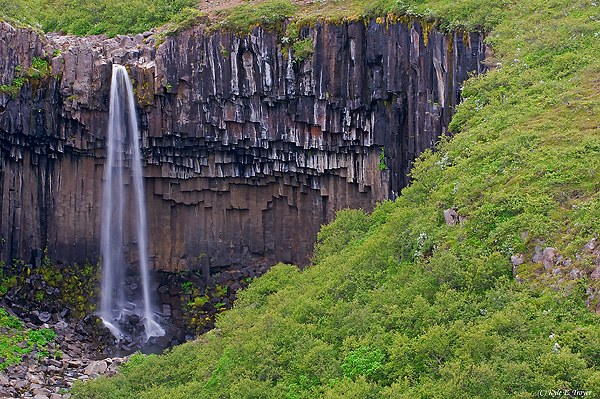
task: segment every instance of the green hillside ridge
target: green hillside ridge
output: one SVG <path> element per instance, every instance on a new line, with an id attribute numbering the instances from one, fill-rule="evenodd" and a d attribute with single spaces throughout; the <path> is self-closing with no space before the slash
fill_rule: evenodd
<path id="1" fill-rule="evenodd" d="M 449 31 L 460 28 L 472 31 L 488 30 L 502 19 L 509 4 L 503 0 L 489 0 L 483 7 L 478 0 L 433 0 L 429 1 L 359 0 L 331 0 L 323 1 L 301 0 L 151 0 L 71 0 L 0 0 L 0 15 L 15 25 L 28 25 L 46 32 L 61 31 L 66 34 L 83 35 L 105 34 L 111 38 L 119 34 L 136 34 L 156 28 L 162 33 L 171 34 L 198 24 L 204 25 L 213 30 L 225 29 L 246 35 L 254 25 L 261 25 L 269 29 L 281 30 L 284 20 L 289 19 L 293 25 L 304 26 L 312 24 L 318 20 L 338 22 L 390 15 L 404 15 L 437 24 L 439 28 Z"/>
<path id="2" fill-rule="evenodd" d="M 440 27 L 492 28 L 487 40 L 494 50 L 496 69 L 465 83 L 463 101 L 451 125 L 453 136 L 440 141 L 437 151 L 424 153 L 412 171 L 413 182 L 396 201 L 380 204 L 370 216 L 359 210 L 346 210 L 320 232 L 312 266 L 301 272 L 295 266 L 279 265 L 250 285 L 232 310 L 222 315 L 213 331 L 162 356 L 136 356 L 117 376 L 74 386 L 75 398 L 531 398 L 565 391 L 573 396 L 600 397 L 600 320 L 594 311 L 598 282 L 588 277 L 597 266 L 588 243 L 600 229 L 600 108 L 597 101 L 600 90 L 600 8 L 590 1 L 525 0 L 509 2 L 443 1 L 393 3 L 425 10 Z M 572 261 L 555 265 L 553 272 L 532 261 L 537 248 L 554 247 L 560 259 Z M 463 223 L 447 226 L 442 210 L 454 207 Z M 514 279 L 510 257 L 521 253 L 525 261 L 516 270 L 520 283 Z M 375 13 L 394 11 L 385 3 L 373 3 Z"/>

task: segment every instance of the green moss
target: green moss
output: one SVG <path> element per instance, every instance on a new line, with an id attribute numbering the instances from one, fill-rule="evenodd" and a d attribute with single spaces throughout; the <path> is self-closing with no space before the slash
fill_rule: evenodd
<path id="1" fill-rule="evenodd" d="M 57 301 L 61 306 L 70 309 L 69 317 L 82 318 L 94 312 L 96 299 L 99 295 L 99 284 L 100 270 L 99 265 L 92 265 L 87 263 L 83 265 L 54 265 L 44 254 L 41 265 L 34 267 L 20 260 L 14 260 L 10 266 L 2 265 L 0 272 L 0 294 L 4 295 L 10 290 L 19 290 L 23 300 L 27 301 L 32 310 L 39 308 L 47 301 Z M 32 286 L 37 284 L 48 288 L 55 293 L 49 294 L 44 290 L 23 289 L 25 285 Z"/>
<path id="2" fill-rule="evenodd" d="M 18 95 L 23 85 L 42 80 L 50 76 L 51 72 L 51 67 L 45 59 L 34 57 L 32 61 L 32 64 L 28 69 L 24 70 L 22 65 L 17 66 L 15 69 L 15 77 L 10 85 L 4 85 L 0 86 L 0 93 L 5 93 L 13 98 Z"/>
<path id="3" fill-rule="evenodd" d="M 283 23 L 286 18 L 293 16 L 298 8 L 288 0 L 272 0 L 267 2 L 256 4 L 241 4 L 235 7 L 221 11 L 220 14 L 223 19 L 210 29 L 224 29 L 235 32 L 239 34 L 249 34 L 253 27 L 259 25 L 269 30 L 275 30 L 283 36 Z"/>
<path id="4" fill-rule="evenodd" d="M 185 7 L 171 18 L 160 33 L 155 35 L 156 43 L 156 47 L 163 43 L 166 38 L 174 36 L 181 32 L 198 25 L 209 25 L 210 21 L 206 13 L 201 12 L 195 8 L 189 7 Z"/>

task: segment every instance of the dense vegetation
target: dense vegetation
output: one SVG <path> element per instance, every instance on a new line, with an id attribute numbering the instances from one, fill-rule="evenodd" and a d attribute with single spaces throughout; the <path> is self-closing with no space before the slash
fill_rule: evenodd
<path id="1" fill-rule="evenodd" d="M 321 230 L 312 266 L 300 273 L 295 266 L 279 265 L 250 285 L 232 310 L 221 315 L 215 330 L 162 356 L 137 356 L 117 376 L 74 387 L 73 394 L 81 398 L 530 398 L 561 390 L 576 390 L 592 397 L 600 394 L 600 320 L 583 302 L 599 287 L 597 280 L 562 278 L 575 268 L 587 272 L 596 267 L 582 248 L 600 229 L 600 63 L 600 9 L 590 0 L 522 0 L 518 1 L 446 0 L 317 2 L 296 8 L 298 24 L 311 18 L 376 17 L 391 13 L 420 18 L 442 29 L 464 28 L 490 31 L 487 40 L 495 52 L 494 70 L 468 81 L 463 90 L 464 99 L 452 123 L 452 138 L 443 138 L 435 152 L 424 153 L 412 172 L 413 182 L 396 201 L 383 203 L 370 215 L 354 210 L 341 211 L 335 221 Z M 540 263 L 531 262 L 536 246 L 551 246 L 574 263 L 549 274 Z M 253 10 L 245 6 L 222 13 L 225 28 L 238 29 L 234 15 L 244 12 L 253 24 Z M 441 211 L 453 207 L 464 220 L 460 225 L 447 226 Z M 522 252 L 526 261 L 516 269 L 523 282 L 514 282 L 510 256 Z M 292 12 L 284 8 L 277 16 Z M 277 9 L 264 6 L 260 12 Z"/>

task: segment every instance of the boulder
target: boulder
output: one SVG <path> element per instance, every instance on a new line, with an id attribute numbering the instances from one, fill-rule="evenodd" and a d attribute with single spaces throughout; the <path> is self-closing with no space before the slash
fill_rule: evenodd
<path id="1" fill-rule="evenodd" d="M 593 238 L 590 240 L 584 245 L 583 250 L 587 252 L 593 252 L 596 247 L 596 238 Z"/>
<path id="2" fill-rule="evenodd" d="M 102 374 L 107 370 L 108 366 L 106 361 L 102 360 L 98 361 L 94 361 L 89 364 L 83 371 L 85 375 L 90 376 L 96 376 Z"/>
<path id="3" fill-rule="evenodd" d="M 542 262 L 543 256 L 543 251 L 541 246 L 539 245 L 535 247 L 534 252 L 535 250 L 532 260 L 533 263 L 538 263 Z"/>
<path id="4" fill-rule="evenodd" d="M 446 224 L 449 225 L 456 225 L 458 221 L 458 215 L 455 209 L 454 208 L 450 208 L 443 211 L 444 216 Z"/>
<path id="5" fill-rule="evenodd" d="M 555 248 L 551 247 L 547 247 L 543 250 L 542 257 L 542 261 L 543 265 L 546 270 L 551 270 L 554 266 L 554 262 L 556 254 L 556 252 Z"/>

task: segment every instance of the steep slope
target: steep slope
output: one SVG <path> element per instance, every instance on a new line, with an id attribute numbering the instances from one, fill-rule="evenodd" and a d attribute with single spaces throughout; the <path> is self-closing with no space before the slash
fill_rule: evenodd
<path id="1" fill-rule="evenodd" d="M 255 282 L 241 295 L 236 307 L 221 317 L 214 331 L 163 356 L 139 357 L 116 378 L 99 381 L 75 388 L 76 397 L 139 398 L 319 398 L 525 398 L 560 395 L 595 397 L 600 391 L 600 367 L 597 283 L 600 273 L 595 236 L 600 226 L 599 178 L 600 122 L 599 10 L 595 2 L 526 0 L 502 5 L 498 23 L 488 37 L 495 52 L 495 70 L 466 82 L 463 102 L 451 125 L 456 135 L 440 142 L 437 152 L 425 154 L 412 171 L 413 182 L 395 202 L 384 202 L 370 216 L 358 211 L 344 211 L 320 233 L 313 266 L 300 272 L 293 266 L 279 265 Z M 478 12 L 476 2 L 457 2 L 464 22 Z M 446 3 L 429 2 L 433 15 Z"/>

